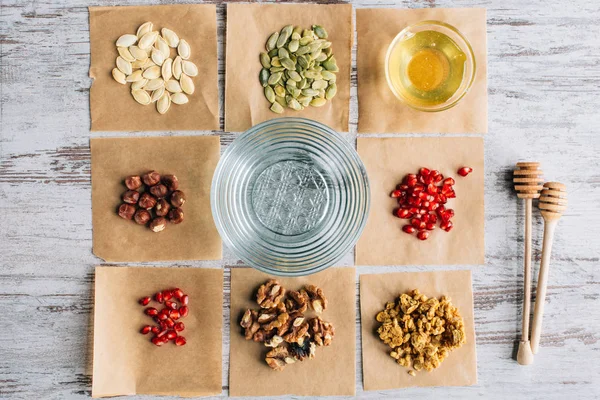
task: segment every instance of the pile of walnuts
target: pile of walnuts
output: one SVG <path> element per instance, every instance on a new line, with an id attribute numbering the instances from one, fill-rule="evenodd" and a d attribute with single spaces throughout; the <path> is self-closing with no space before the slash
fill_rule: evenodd
<path id="1" fill-rule="evenodd" d="M 178 178 L 174 175 L 161 175 L 154 170 L 146 173 L 141 176 L 133 175 L 126 178 L 124 182 L 128 190 L 122 195 L 123 202 L 118 209 L 118 215 L 122 218 L 135 221 L 138 225 L 147 225 L 154 232 L 160 232 L 164 230 L 168 220 L 175 225 L 183 221 L 184 214 L 181 208 L 186 201 L 185 194 L 179 188 Z M 142 193 L 138 189 L 143 189 Z"/>
<path id="2" fill-rule="evenodd" d="M 393 349 L 390 354 L 402 366 L 419 371 L 423 369 L 430 371 L 438 367 L 451 351 L 459 348 L 466 342 L 464 322 L 456 307 L 452 305 L 450 298 L 443 296 L 439 299 L 435 298 L 428 298 L 416 289 L 399 297 L 396 303 L 392 302 L 387 303 L 384 310 L 377 314 L 376 320 L 381 323 L 377 331 L 381 340 Z M 415 372 L 411 369 L 408 374 L 415 376 Z"/>
<path id="3" fill-rule="evenodd" d="M 299 291 L 288 291 L 276 280 L 270 280 L 258 288 L 256 300 L 260 307 L 259 311 L 248 309 L 244 314 L 240 323 L 246 339 L 262 343 L 266 346 L 272 348 L 266 355 L 265 362 L 274 370 L 281 371 L 288 364 L 314 357 L 317 346 L 330 346 L 335 332 L 334 326 L 318 317 L 307 319 L 304 314 L 309 307 L 318 313 L 322 313 L 327 307 L 327 301 L 321 289 L 313 285 L 309 285 Z"/>

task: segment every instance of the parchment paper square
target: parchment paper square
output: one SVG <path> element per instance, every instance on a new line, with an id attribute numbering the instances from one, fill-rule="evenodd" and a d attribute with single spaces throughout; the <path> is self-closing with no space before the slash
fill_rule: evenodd
<path id="1" fill-rule="evenodd" d="M 92 397 L 101 397 L 139 394 L 176 395 L 187 397 L 217 395 L 222 392 L 222 321 L 223 273 L 221 269 L 189 268 L 172 268 L 100 267 L 96 268 L 94 316 L 94 348 Z M 139 330 L 146 325 L 153 325 L 153 321 L 142 312 L 146 309 L 137 302 L 140 298 L 166 289 L 178 287 L 190 296 L 189 315 L 181 319 L 186 329 L 180 333 L 187 341 L 185 346 L 180 347 L 171 342 L 158 348 L 150 342 L 151 335 L 142 335 Z M 150 306 L 159 304 L 152 302 Z"/>
<path id="2" fill-rule="evenodd" d="M 187 4 L 182 5 L 129 6 L 109 7 L 90 7 L 90 38 L 91 64 L 89 74 L 93 81 L 90 91 L 91 131 L 205 130 L 219 130 L 219 105 L 217 61 L 216 7 L 214 4 L 205 5 Z M 115 43 L 122 34 L 135 34 L 139 26 L 146 21 L 153 22 L 155 31 L 166 27 L 173 30 L 190 44 L 191 50 L 190 61 L 194 62 L 198 68 L 198 76 L 192 78 L 195 85 L 195 92 L 189 96 L 189 103 L 184 105 L 172 105 L 166 114 L 161 115 L 157 112 L 155 103 L 145 106 L 138 104 L 130 94 L 130 84 L 122 85 L 113 80 L 111 73 L 118 55 Z M 171 55 L 175 57 L 175 50 L 171 49 Z"/>
<path id="3" fill-rule="evenodd" d="M 222 258 L 222 243 L 212 217 L 210 203 L 210 190 L 213 174 L 220 156 L 220 139 L 216 136 L 176 136 L 170 137 L 118 138 L 91 138 L 93 250 L 94 254 L 107 261 L 140 261 L 194 260 L 199 259 L 213 260 Z M 183 207 L 184 221 L 177 225 L 169 224 L 163 232 L 155 233 L 147 228 L 121 218 L 117 214 L 117 209 L 121 202 L 121 194 L 127 190 L 123 182 L 126 175 L 141 174 L 153 169 L 162 174 L 175 174 L 180 182 L 180 189 L 185 193 L 187 200 Z"/>
<path id="4" fill-rule="evenodd" d="M 483 264 L 485 252 L 484 233 L 484 143 L 482 137 L 442 138 L 433 138 L 359 138 L 357 142 L 358 152 L 366 167 L 370 182 L 371 194 L 371 207 L 366 227 L 356 246 L 356 265 L 414 265 Z M 397 206 L 396 199 L 391 198 L 390 194 L 408 173 L 417 173 L 421 167 L 439 170 L 445 177 L 452 177 L 456 180 L 455 190 L 458 198 L 449 200 L 445 207 L 454 209 L 455 215 L 452 221 L 455 227 L 449 232 L 442 231 L 437 223 L 428 240 L 422 241 L 402 231 L 401 227 L 410 221 L 398 218 L 392 213 Z M 464 178 L 457 174 L 457 170 L 465 165 L 473 168 L 473 172 Z"/>
<path id="5" fill-rule="evenodd" d="M 487 133 L 487 61 L 486 10 L 482 8 L 455 8 L 379 9 L 357 9 L 357 62 L 359 114 L 358 133 L 379 133 L 383 132 L 402 133 Z M 425 112 L 414 110 L 397 99 L 389 88 L 385 75 L 385 57 L 389 46 L 398 33 L 409 25 L 424 20 L 438 20 L 455 26 L 471 44 L 475 57 L 477 70 L 475 80 L 470 90 L 460 102 L 451 109 L 440 112 Z"/>
<path id="6" fill-rule="evenodd" d="M 230 374 L 229 383 L 231 396 L 273 396 L 286 395 L 311 396 L 355 395 L 355 272 L 355 268 L 330 268 L 325 271 L 304 277 L 292 278 L 275 278 L 288 290 L 298 290 L 308 284 L 313 284 L 323 289 L 325 295 L 328 300 L 328 307 L 321 315 L 323 320 L 333 323 L 336 332 L 332 344 L 327 347 L 317 347 L 315 359 L 310 359 L 287 366 L 284 371 L 272 371 L 265 362 L 265 355 L 269 349 L 262 344 L 245 340 L 242 329 L 239 324 L 240 319 L 247 308 L 258 309 L 256 302 L 256 289 L 271 277 L 253 269 L 243 268 L 231 268 L 231 321 L 230 344 Z M 317 314 L 310 310 L 305 316 L 311 317 Z"/>
<path id="7" fill-rule="evenodd" d="M 377 390 L 394 389 L 415 386 L 468 386 L 477 384 L 477 371 L 476 348 L 473 311 L 473 298 L 470 271 L 437 271 L 433 272 L 408 272 L 360 275 L 360 294 L 363 370 L 363 382 L 365 390 Z M 399 365 L 389 354 L 391 348 L 380 340 L 377 334 L 378 323 L 374 317 L 384 308 L 386 303 L 396 301 L 399 295 L 416 288 L 429 297 L 449 296 L 463 318 L 466 332 L 466 343 L 458 349 L 451 352 L 438 368 L 430 372 L 420 371 L 414 378 L 408 374 L 409 369 Z"/>
<path id="8" fill-rule="evenodd" d="M 302 117 L 318 121 L 337 131 L 348 132 L 350 88 L 351 50 L 353 39 L 352 5 L 348 4 L 323 5 L 317 4 L 233 4 L 229 3 L 227 7 L 226 74 L 225 109 L 225 131 L 244 131 L 261 122 L 284 116 Z M 270 105 L 264 95 L 264 90 L 258 79 L 261 68 L 258 55 L 265 50 L 265 43 L 271 34 L 290 24 L 301 26 L 308 29 L 314 24 L 322 25 L 328 32 L 328 40 L 332 42 L 332 48 L 340 71 L 337 75 L 337 95 L 320 108 L 308 107 L 301 111 L 296 111 L 286 108 L 283 114 L 277 114 L 270 111 Z"/>

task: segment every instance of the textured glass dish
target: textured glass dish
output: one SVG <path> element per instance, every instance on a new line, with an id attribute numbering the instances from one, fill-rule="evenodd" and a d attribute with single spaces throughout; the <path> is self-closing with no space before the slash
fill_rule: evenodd
<path id="1" fill-rule="evenodd" d="M 236 139 L 225 151 L 214 174 L 211 192 L 211 207 L 216 226 L 222 238 L 238 257 L 251 266 L 264 272 L 275 275 L 296 276 L 311 274 L 331 266 L 352 248 L 358 239 L 365 225 L 369 208 L 369 184 L 365 168 L 353 147 L 337 133 L 324 125 L 307 119 L 297 118 L 279 118 L 256 125 Z"/>

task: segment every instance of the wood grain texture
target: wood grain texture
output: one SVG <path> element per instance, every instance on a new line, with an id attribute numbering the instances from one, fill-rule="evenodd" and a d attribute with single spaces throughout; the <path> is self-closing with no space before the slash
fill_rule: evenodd
<path id="1" fill-rule="evenodd" d="M 486 185 L 486 266 L 472 268 L 478 353 L 479 383 L 475 387 L 412 389 L 380 393 L 362 391 L 360 335 L 357 339 L 357 396 L 361 398 L 440 398 L 589 399 L 600 397 L 600 232 L 599 113 L 600 55 L 596 38 L 600 37 L 600 2 L 585 0 L 456 0 L 355 0 L 355 7 L 484 7 L 488 8 L 489 132 L 485 137 Z M 91 388 L 90 361 L 93 267 L 101 261 L 92 255 L 89 138 L 116 134 L 89 131 L 89 59 L 88 2 L 77 0 L 1 0 L 0 9 L 0 309 L 0 398 L 31 399 L 88 399 Z M 547 179 L 568 184 L 570 206 L 557 227 L 552 257 L 541 347 L 534 364 L 523 368 L 514 360 L 519 334 L 522 288 L 523 208 L 512 191 L 512 171 L 516 160 L 539 159 Z M 225 266 L 223 397 L 228 391 L 229 267 L 241 264 L 226 248 L 224 261 L 182 263 L 194 267 Z M 218 16 L 219 88 L 223 105 L 225 5 L 216 0 Z M 355 62 L 352 77 L 349 141 L 355 142 L 358 113 Z M 537 210 L 533 220 L 534 278 L 538 271 L 543 223 Z M 358 267 L 358 274 L 394 271 L 444 269 L 443 267 Z M 160 4 L 159 0 L 98 0 L 93 5 Z M 118 136 L 180 135 L 186 132 L 121 132 Z M 223 150 L 238 135 L 221 133 Z M 339 265 L 353 265 L 353 254 L 347 254 Z M 196 132 L 204 136 L 220 132 Z"/>

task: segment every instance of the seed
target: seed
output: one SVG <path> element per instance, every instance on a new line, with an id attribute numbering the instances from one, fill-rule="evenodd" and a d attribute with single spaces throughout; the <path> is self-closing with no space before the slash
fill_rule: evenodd
<path id="1" fill-rule="evenodd" d="M 129 76 L 132 72 L 132 67 L 131 63 L 127 61 L 120 56 L 116 58 L 116 65 L 119 70 L 124 74 Z"/>
<path id="2" fill-rule="evenodd" d="M 159 78 L 161 74 L 161 68 L 155 65 L 153 66 L 148 68 L 143 71 L 142 75 L 143 77 L 150 80 L 150 79 L 154 79 Z"/>
<path id="3" fill-rule="evenodd" d="M 301 76 L 298 72 L 294 70 L 295 71 L 289 71 L 289 73 L 288 74 L 290 79 L 296 82 L 300 82 L 302 81 L 302 77 Z"/>
<path id="4" fill-rule="evenodd" d="M 293 53 L 297 51 L 299 47 L 299 40 L 291 40 L 289 44 L 288 45 L 288 50 Z"/>
<path id="5" fill-rule="evenodd" d="M 271 105 L 270 110 L 274 112 L 279 114 L 283 113 L 284 109 L 282 105 L 277 102 L 276 102 Z"/>
<path id="6" fill-rule="evenodd" d="M 145 50 L 151 48 L 154 44 L 158 36 L 158 32 L 156 31 L 152 31 L 145 34 L 139 39 L 138 46 L 140 49 Z M 135 43 L 135 42 L 131 44 L 131 45 Z"/>
<path id="7" fill-rule="evenodd" d="M 295 110 L 301 110 L 302 108 L 301 104 L 294 98 L 292 98 L 287 101 L 288 107 L 289 107 Z"/>
<path id="8" fill-rule="evenodd" d="M 473 169 L 469 167 L 461 167 L 457 172 L 460 176 L 465 177 L 470 173 L 474 170 Z"/>
<path id="9" fill-rule="evenodd" d="M 185 74 L 182 74 L 180 80 L 180 84 L 183 91 L 184 92 L 190 95 L 194 93 L 195 89 L 194 83 L 193 82 L 191 78 Z"/>
<path id="10" fill-rule="evenodd" d="M 285 58 L 289 58 L 290 56 L 289 52 L 283 47 L 278 49 L 278 56 L 280 59 Z"/>
<path id="11" fill-rule="evenodd" d="M 142 66 L 141 65 L 142 70 L 145 70 L 152 67 L 156 66 L 156 64 L 150 59 L 152 58 L 147 58 L 144 62 Z"/>
<path id="12" fill-rule="evenodd" d="M 178 93 L 182 92 L 181 86 L 179 82 L 176 80 L 172 80 L 174 79 L 166 81 L 166 82 L 165 86 L 166 90 L 172 93 Z"/>
<path id="13" fill-rule="evenodd" d="M 276 56 L 271 58 L 271 65 L 274 67 L 280 67 L 282 66 L 280 62 L 280 60 L 278 56 Z"/>
<path id="14" fill-rule="evenodd" d="M 335 58 L 332 56 L 322 63 L 322 66 L 327 70 L 333 72 L 339 72 L 339 67 L 338 69 L 337 64 Z"/>
<path id="15" fill-rule="evenodd" d="M 151 332 L 152 327 L 148 325 L 147 325 L 143 327 L 140 332 L 143 334 L 147 334 Z"/>
<path id="16" fill-rule="evenodd" d="M 269 51 L 270 51 L 275 48 L 279 37 L 279 33 L 278 32 L 274 32 L 268 39 L 266 45 L 266 50 Z"/>
<path id="17" fill-rule="evenodd" d="M 171 58 L 167 58 L 163 63 L 161 70 L 161 73 L 162 77 L 165 81 L 169 81 L 171 79 L 172 75 L 172 67 L 173 61 Z"/>
<path id="18" fill-rule="evenodd" d="M 163 63 L 165 59 L 164 55 L 161 51 L 156 48 L 152 48 L 151 57 L 152 61 L 158 66 L 162 66 Z"/>
<path id="19" fill-rule="evenodd" d="M 151 307 L 144 310 L 145 314 L 152 317 L 158 315 L 158 310 L 155 308 Z"/>
<path id="20" fill-rule="evenodd" d="M 416 230 L 413 226 L 409 225 L 404 225 L 402 228 L 403 231 L 409 234 L 411 234 L 415 232 Z"/>
<path id="21" fill-rule="evenodd" d="M 181 317 L 179 311 L 177 310 L 173 310 L 169 311 L 169 317 L 173 320 L 177 320 Z"/>
<path id="22" fill-rule="evenodd" d="M 179 308 L 179 312 L 181 316 L 182 317 L 186 317 L 188 315 L 189 311 L 188 307 L 187 306 L 183 306 Z"/>
<path id="23" fill-rule="evenodd" d="M 157 292 L 154 296 L 155 301 L 156 301 L 162 304 L 164 301 L 164 297 L 162 293 L 163 292 Z"/>
<path id="24" fill-rule="evenodd" d="M 148 296 L 146 297 L 144 297 L 139 300 L 139 303 L 144 306 L 148 305 L 151 300 L 152 299 Z"/>
<path id="25" fill-rule="evenodd" d="M 119 47 L 128 47 L 133 45 L 138 41 L 138 37 L 135 35 L 129 34 L 125 34 L 118 38 L 116 42 L 116 46 Z"/>
<path id="26" fill-rule="evenodd" d="M 304 36 L 306 37 L 302 37 L 299 41 L 299 45 L 301 46 L 305 46 L 312 42 L 314 39 L 311 37 L 313 36 Z"/>
<path id="27" fill-rule="evenodd" d="M 185 60 L 189 59 L 191 55 L 191 49 L 189 43 L 183 39 L 180 39 L 177 48 L 177 50 L 180 57 Z"/>
<path id="28" fill-rule="evenodd" d="M 310 103 L 311 106 L 316 107 L 320 107 L 326 104 L 326 100 L 322 98 L 314 98 Z"/>
<path id="29" fill-rule="evenodd" d="M 183 322 L 177 322 L 174 327 L 175 331 L 180 332 L 184 330 L 185 328 L 185 326 Z"/>
<path id="30" fill-rule="evenodd" d="M 270 103 L 274 103 L 275 101 L 275 93 L 272 87 L 267 85 L 264 89 L 264 92 L 265 96 Z"/>
<path id="31" fill-rule="evenodd" d="M 132 90 L 131 94 L 134 98 L 139 104 L 146 105 L 150 104 L 151 100 L 151 98 L 149 94 L 144 90 L 138 90 Z"/>
<path id="32" fill-rule="evenodd" d="M 126 81 L 129 82 L 136 82 L 145 78 L 142 77 L 142 71 L 140 70 L 136 70 L 130 75 L 126 77 Z"/>
<path id="33" fill-rule="evenodd" d="M 318 95 L 318 91 L 310 88 L 306 88 L 308 89 L 302 89 L 302 94 L 306 96 L 310 96 L 313 97 Z"/>
<path id="34" fill-rule="evenodd" d="M 165 114 L 168 110 L 170 108 L 171 102 L 170 96 L 166 91 L 159 99 L 157 102 L 157 111 L 161 114 Z"/>
<path id="35" fill-rule="evenodd" d="M 328 35 L 326 31 L 322 26 L 318 25 L 312 25 L 313 31 L 317 36 L 318 37 L 322 39 L 325 39 L 329 36 Z"/>
<path id="36" fill-rule="evenodd" d="M 127 83 L 125 74 L 122 72 L 117 68 L 113 68 L 112 73 L 112 75 L 115 81 L 119 82 L 117 83 L 125 84 Z"/>
<path id="37" fill-rule="evenodd" d="M 170 50 L 169 46 L 163 37 L 159 36 L 158 35 L 156 42 L 155 41 L 155 46 L 163 55 L 164 59 L 166 59 L 170 57 Z"/>
<path id="38" fill-rule="evenodd" d="M 127 47 L 117 47 L 118 52 L 120 56 L 124 59 L 129 62 L 133 62 L 135 61 L 135 57 L 131 54 Z"/>
<path id="39" fill-rule="evenodd" d="M 178 336 L 175 340 L 175 344 L 178 346 L 182 346 L 186 344 L 186 339 L 182 336 Z"/>
<path id="40" fill-rule="evenodd" d="M 316 90 L 323 89 L 327 88 L 328 84 L 325 80 L 316 80 L 312 83 L 311 87 Z"/>
<path id="41" fill-rule="evenodd" d="M 259 77 L 259 81 L 263 87 L 265 87 L 269 84 L 268 82 L 270 78 L 270 75 L 268 70 L 264 68 L 260 70 Z"/>
<path id="42" fill-rule="evenodd" d="M 140 38 L 145 34 L 152 31 L 153 27 L 153 26 L 152 22 L 146 22 L 141 25 L 140 26 L 137 31 L 136 34 L 137 37 Z"/>
<path id="43" fill-rule="evenodd" d="M 143 67 L 145 63 L 145 59 L 144 61 L 138 60 L 136 58 L 136 60 L 132 62 L 132 68 L 135 69 L 139 69 Z"/>
<path id="44" fill-rule="evenodd" d="M 176 92 L 171 95 L 171 99 L 172 103 L 179 105 L 182 105 L 188 103 L 188 98 L 185 94 Z"/>
<path id="45" fill-rule="evenodd" d="M 198 71 L 197 67 L 193 62 L 187 61 L 183 61 L 182 64 L 182 72 L 191 77 L 197 76 L 198 75 Z"/>
<path id="46" fill-rule="evenodd" d="M 268 84 L 270 85 L 274 85 L 278 83 L 281 79 L 283 75 L 281 72 L 279 72 L 271 75 L 268 79 Z"/>
<path id="47" fill-rule="evenodd" d="M 429 236 L 429 232 L 425 231 L 419 231 L 417 234 L 417 238 L 421 240 L 426 240 Z"/>
<path id="48" fill-rule="evenodd" d="M 295 64 L 291 59 L 287 58 L 279 59 L 282 66 L 288 70 L 295 70 Z"/>
<path id="49" fill-rule="evenodd" d="M 291 25 L 286 25 L 281 31 L 278 38 L 276 43 L 276 47 L 279 48 L 283 47 L 292 34 L 293 26 Z"/>
<path id="50" fill-rule="evenodd" d="M 131 90 L 137 90 L 141 89 L 148 83 L 148 79 L 143 78 L 143 79 L 139 81 L 133 82 L 131 86 Z"/>
<path id="51" fill-rule="evenodd" d="M 171 48 L 177 48 L 180 41 L 180 40 L 177 34 L 173 31 L 167 28 L 162 28 L 161 33 L 166 42 Z"/>
<path id="52" fill-rule="evenodd" d="M 176 302 L 172 301 L 166 301 L 165 304 L 166 307 L 172 310 L 173 310 L 177 309 L 177 305 Z"/>
<path id="53" fill-rule="evenodd" d="M 161 346 L 165 343 L 164 342 L 161 337 L 156 336 L 151 339 L 151 342 L 157 346 Z"/>
<path id="54" fill-rule="evenodd" d="M 157 79 L 152 79 L 145 85 L 143 89 L 145 90 L 152 91 L 156 90 L 162 87 L 164 87 L 164 80 L 161 78 L 155 78 Z"/>
<path id="55" fill-rule="evenodd" d="M 173 63 L 172 68 L 173 77 L 178 80 L 180 79 L 182 72 L 182 57 L 178 56 L 174 59 Z"/>
<path id="56" fill-rule="evenodd" d="M 271 64 L 270 63 L 270 58 L 267 53 L 261 52 L 260 55 L 260 61 L 263 68 L 270 68 Z"/>
<path id="57" fill-rule="evenodd" d="M 327 89 L 326 88 L 325 96 L 327 100 L 330 100 L 336 95 L 337 91 L 337 86 L 335 83 L 331 83 Z"/>
<path id="58" fill-rule="evenodd" d="M 181 299 L 181 298 L 184 294 L 184 292 L 179 288 L 175 288 L 177 289 L 173 289 L 173 293 L 175 298 L 177 299 Z M 175 189 L 176 191 L 176 188 Z"/>
<path id="59" fill-rule="evenodd" d="M 188 305 L 189 303 L 189 296 L 187 295 L 185 295 L 181 297 L 181 303 L 184 305 Z"/>
<path id="60" fill-rule="evenodd" d="M 152 92 L 151 98 L 151 102 L 155 102 L 159 100 L 163 95 L 165 91 L 165 89 L 164 87 L 160 87 Z"/>

